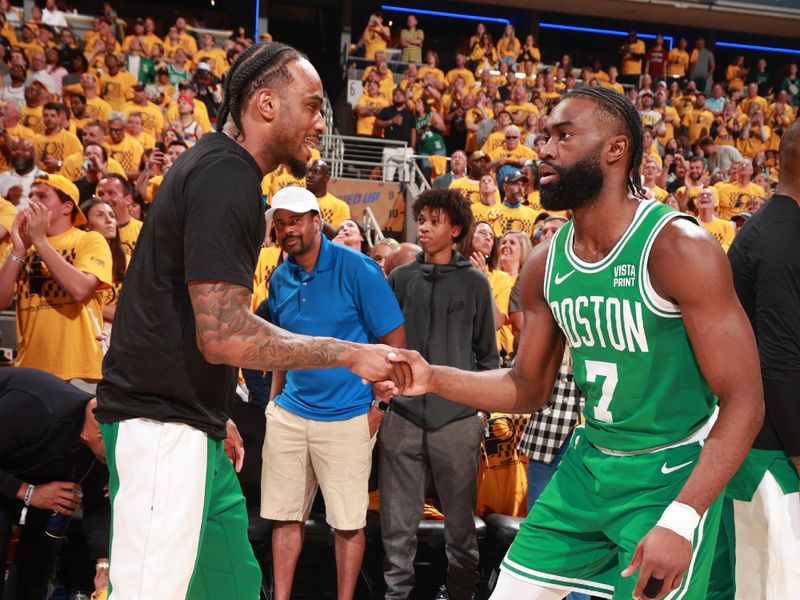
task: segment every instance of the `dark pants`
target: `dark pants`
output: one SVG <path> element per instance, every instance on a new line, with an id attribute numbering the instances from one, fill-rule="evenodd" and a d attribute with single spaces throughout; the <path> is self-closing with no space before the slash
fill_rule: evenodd
<path id="1" fill-rule="evenodd" d="M 428 479 L 432 478 L 445 516 L 444 533 L 448 563 L 447 584 L 450 598 L 454 600 L 470 599 L 479 581 L 478 567 L 479 555 L 473 516 L 477 493 L 477 460 L 483 429 L 477 416 L 450 423 L 436 430 L 425 430 L 390 410 L 382 421 L 380 432 L 380 512 L 382 537 L 385 554 L 384 574 L 387 587 L 386 599 L 407 599 L 414 588 L 414 560 L 417 548 L 416 532 L 421 518 Z"/>
<path id="2" fill-rule="evenodd" d="M 16 576 L 12 585 L 13 589 L 5 590 L 4 573 L 0 573 L 0 599 L 5 597 L 9 600 L 41 600 L 45 597 L 48 585 L 62 541 L 49 537 L 43 532 L 50 512 L 30 507 L 27 514 L 26 523 L 22 528 L 12 564 Z M 12 525 L 18 522 L 22 503 L 4 498 L 0 500 L 0 564 L 4 564 L 8 549 Z"/>

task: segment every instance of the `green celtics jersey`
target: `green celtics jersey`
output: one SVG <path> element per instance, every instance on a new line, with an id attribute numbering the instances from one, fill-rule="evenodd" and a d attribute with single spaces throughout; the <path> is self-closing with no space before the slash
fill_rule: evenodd
<path id="1" fill-rule="evenodd" d="M 548 255 L 545 274 L 544 293 L 556 321 L 566 338 L 574 361 L 574 379 L 585 395 L 586 437 L 595 446 L 618 451 L 639 451 L 674 443 L 690 436 L 706 422 L 716 406 L 716 398 L 701 373 L 685 330 L 679 307 L 659 296 L 652 287 L 647 267 L 650 250 L 659 232 L 673 219 L 686 216 L 657 201 L 642 201 L 631 224 L 611 252 L 599 262 L 588 263 L 577 257 L 573 249 L 574 229 L 571 221 L 564 225 L 553 239 Z"/>

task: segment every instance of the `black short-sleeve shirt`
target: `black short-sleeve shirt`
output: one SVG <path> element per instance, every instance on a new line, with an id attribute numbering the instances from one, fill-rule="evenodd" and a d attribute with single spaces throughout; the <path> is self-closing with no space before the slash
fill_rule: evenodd
<path id="1" fill-rule="evenodd" d="M 766 411 L 764 423 L 754 442 L 753 448 L 772 450 L 782 450 L 789 456 L 800 455 L 800 322 L 800 208 L 795 200 L 785 195 L 776 194 L 744 225 L 731 246 L 728 255 L 731 265 L 735 289 L 753 327 L 758 345 Z"/>
<path id="2" fill-rule="evenodd" d="M 197 347 L 195 321 L 187 284 L 193 281 L 224 281 L 252 289 L 254 269 L 265 231 L 264 209 L 261 197 L 261 172 L 253 157 L 224 133 L 209 133 L 175 162 L 159 189 L 142 230 L 124 281 L 114 320 L 113 339 L 103 365 L 103 379 L 98 387 L 98 421 L 107 422 L 136 418 L 147 418 L 164 422 L 183 422 L 221 440 L 225 437 L 225 423 L 235 391 L 236 371 L 233 366 L 209 364 Z"/>

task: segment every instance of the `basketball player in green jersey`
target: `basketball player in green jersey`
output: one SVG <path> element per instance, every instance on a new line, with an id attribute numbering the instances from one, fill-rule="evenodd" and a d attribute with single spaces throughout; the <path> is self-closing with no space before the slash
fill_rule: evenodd
<path id="1" fill-rule="evenodd" d="M 472 374 L 441 366 L 431 367 L 413 351 L 398 350 L 393 360 L 407 360 L 414 373 L 413 395 L 430 391 L 471 406 L 516 413 L 532 412 L 543 405 L 550 395 L 566 342 L 572 352 L 576 382 L 586 395 L 585 425 L 577 428 L 557 472 L 532 509 L 505 558 L 492 600 L 557 600 L 574 590 L 605 598 L 658 598 L 704 600 L 719 520 L 721 492 L 745 456 L 764 417 L 758 357 L 752 330 L 733 290 L 730 269 L 719 244 L 695 222 L 661 203 L 643 200 L 638 169 L 643 154 L 641 123 L 633 106 L 624 96 L 602 88 L 587 88 L 572 93 L 555 107 L 549 118 L 547 143 L 541 153 L 541 202 L 547 210 L 572 210 L 574 217 L 549 243 L 536 247 L 520 275 L 525 322 L 514 368 Z"/>

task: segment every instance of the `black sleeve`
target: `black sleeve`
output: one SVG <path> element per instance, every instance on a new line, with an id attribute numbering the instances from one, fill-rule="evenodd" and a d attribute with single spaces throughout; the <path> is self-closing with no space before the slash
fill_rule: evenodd
<path id="1" fill-rule="evenodd" d="M 251 167 L 236 156 L 196 169 L 186 184 L 188 200 L 185 223 L 184 237 L 185 279 L 186 283 L 203 280 L 230 282 L 252 290 L 258 248 L 261 242 L 258 237 L 263 234 L 263 215 L 260 186 Z"/>
<path id="2" fill-rule="evenodd" d="M 388 120 L 392 119 L 394 115 L 392 113 L 392 107 L 384 107 L 379 113 L 377 117 L 377 119 L 382 120 Z"/>

